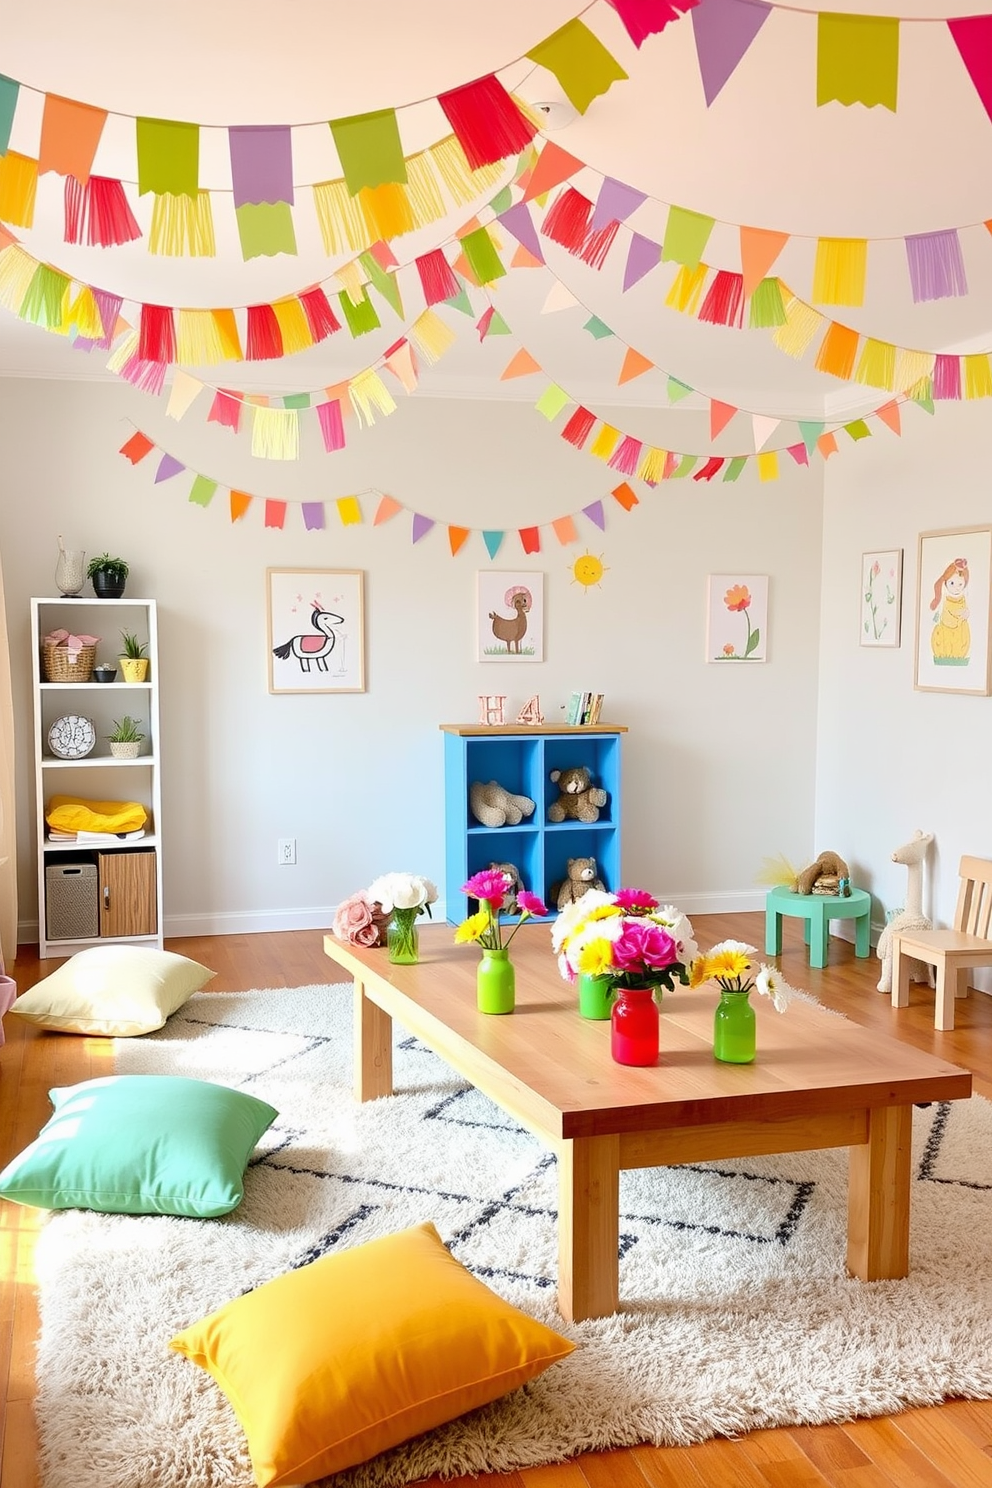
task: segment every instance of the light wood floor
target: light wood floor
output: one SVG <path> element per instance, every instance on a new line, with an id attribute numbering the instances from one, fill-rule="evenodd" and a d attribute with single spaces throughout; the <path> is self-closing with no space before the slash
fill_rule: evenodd
<path id="1" fill-rule="evenodd" d="M 642 1447 L 608 1453 L 589 1453 L 565 1463 L 508 1474 L 445 1481 L 443 1488 L 726 1488 L 989 1488 L 992 1483 L 992 1402 L 951 1401 L 943 1405 L 835 1426 L 760 1431 L 733 1441 L 720 1439 L 689 1448 Z M 808 969 L 798 920 L 786 920 L 781 967 L 787 979 L 854 1019 L 973 1070 L 976 1092 L 992 1098 L 992 998 L 974 992 L 956 1007 L 957 1029 L 943 1034 L 933 1028 L 933 993 L 914 986 L 909 1009 L 893 1011 L 887 997 L 874 991 L 880 963 L 874 958 L 859 963 L 849 943 L 831 939 L 827 969 Z M 40 1488 L 36 1466 L 33 1355 L 38 1323 L 32 1265 L 33 1247 L 42 1216 L 33 1210 L 0 1201 L 0 1398 L 5 1401 L 0 1476 L 4 1488 Z M 6 1044 L 0 1051 L 0 1167 L 31 1141 L 50 1114 L 47 1090 L 111 1071 L 111 1041 L 35 1032 L 15 1018 L 5 1019 Z M 209 990 L 225 991 L 319 983 L 335 979 L 317 931 L 176 940 L 167 946 L 217 969 Z M 694 916 L 697 936 L 704 947 L 730 935 L 763 945 L 763 915 Z M 30 948 L 22 948 L 12 972 L 22 992 L 56 967 L 54 961 L 40 963 Z M 182 1488 L 181 1484 L 161 1482 L 139 1488 Z"/>

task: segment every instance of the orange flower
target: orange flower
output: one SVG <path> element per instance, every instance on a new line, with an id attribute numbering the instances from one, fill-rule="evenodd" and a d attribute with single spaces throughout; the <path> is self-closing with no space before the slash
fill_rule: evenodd
<path id="1" fill-rule="evenodd" d="M 746 585 L 734 585 L 726 592 L 724 601 L 727 608 L 732 611 L 742 612 L 748 608 L 751 602 L 751 595 Z"/>
<path id="2" fill-rule="evenodd" d="M 723 648 L 724 655 L 729 656 L 734 655 L 735 649 L 734 645 L 731 643 L 726 643 Z"/>

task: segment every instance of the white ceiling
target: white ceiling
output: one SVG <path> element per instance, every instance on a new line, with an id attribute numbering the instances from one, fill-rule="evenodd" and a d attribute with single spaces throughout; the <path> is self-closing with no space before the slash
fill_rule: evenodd
<path id="1" fill-rule="evenodd" d="M 899 111 L 815 105 L 816 13 L 776 8 L 712 108 L 704 104 L 690 21 L 679 21 L 635 51 L 607 0 L 595 0 L 584 17 L 631 75 L 550 136 L 593 169 L 576 183 L 594 196 L 601 171 L 649 193 L 631 225 L 660 239 L 669 202 L 717 216 L 706 261 L 738 268 L 736 223 L 797 233 L 775 268 L 799 296 L 810 298 L 816 235 L 881 237 L 870 249 L 866 304 L 827 312 L 869 334 L 921 349 L 963 351 L 992 349 L 992 237 L 982 223 L 992 215 L 992 125 L 973 89 L 946 28 L 923 19 L 900 27 Z M 517 58 L 579 10 L 580 0 L 503 0 L 490 21 L 463 0 L 294 1 L 290 4 L 115 0 L 39 0 L 33 5 L 7 6 L 0 43 L 0 70 L 37 90 L 18 111 L 13 147 L 35 154 L 44 90 L 116 110 L 214 124 L 315 122 L 293 134 L 297 181 L 310 182 L 339 174 L 326 118 L 412 103 L 495 68 L 532 103 L 564 100 L 556 78 Z M 879 406 L 884 394 L 825 376 L 778 353 L 766 331 L 741 333 L 699 323 L 662 305 L 674 269 L 664 264 L 624 296 L 620 290 L 625 251 L 619 240 L 605 269 L 598 274 L 548 243 L 549 270 L 514 271 L 493 294 L 514 335 L 479 342 L 469 319 L 444 311 L 460 340 L 423 382 L 426 393 L 534 398 L 534 381 L 499 383 L 499 373 L 518 343 L 526 345 L 553 379 L 593 404 L 667 405 L 664 377 L 655 373 L 616 388 L 623 346 L 590 338 L 582 309 L 540 314 L 557 274 L 588 309 L 667 372 L 717 398 L 771 416 L 839 417 Z M 305 189 L 295 212 L 301 255 L 242 262 L 231 210 L 215 209 L 219 256 L 211 261 L 151 257 L 143 242 L 114 249 L 73 248 L 62 242 L 62 182 L 51 174 L 41 180 L 35 229 L 18 232 L 29 252 L 92 284 L 147 302 L 213 306 L 270 300 L 328 279 L 337 264 L 325 257 Z M 383 330 L 353 342 L 345 333 L 293 359 L 204 371 L 208 380 L 257 390 L 304 391 L 339 381 L 372 362 L 401 332 L 401 322 L 385 315 Z M 972 291 L 965 299 L 912 304 L 902 235 L 968 224 L 961 236 Z M 0 375 L 107 378 L 104 354 L 75 352 L 65 341 L 0 311 Z M 110 119 L 96 164 L 99 173 L 134 179 L 133 127 L 127 118 Z M 436 102 L 405 110 L 401 124 L 406 148 L 416 149 L 447 132 Z M 231 186 L 224 132 L 201 136 L 201 182 L 221 192 Z M 988 0 L 896 0 L 902 17 L 988 11 Z M 434 245 L 446 229 L 439 225 L 393 243 L 402 262 Z M 131 199 L 138 219 L 147 228 L 150 199 Z M 830 2 L 830 8 L 878 13 L 878 7 Z M 420 307 L 414 278 L 407 296 L 412 318 Z"/>

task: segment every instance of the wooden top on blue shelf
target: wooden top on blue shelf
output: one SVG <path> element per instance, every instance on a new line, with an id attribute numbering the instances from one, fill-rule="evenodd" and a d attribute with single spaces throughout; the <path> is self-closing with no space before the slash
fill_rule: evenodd
<path id="1" fill-rule="evenodd" d="M 628 731 L 627 726 L 608 723 L 585 724 L 581 725 L 552 724 L 547 722 L 537 725 L 532 724 L 510 723 L 499 725 L 475 724 L 439 724 L 439 730 L 461 736 L 480 736 L 521 734 L 550 735 L 587 732 L 591 733 L 620 734 Z"/>

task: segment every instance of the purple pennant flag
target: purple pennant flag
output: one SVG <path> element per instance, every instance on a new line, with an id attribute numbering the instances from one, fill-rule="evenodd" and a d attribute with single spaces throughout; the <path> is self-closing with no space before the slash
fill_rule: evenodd
<path id="1" fill-rule="evenodd" d="M 250 204 L 294 203 L 291 126 L 236 126 L 228 128 L 235 208 Z"/>
<path id="2" fill-rule="evenodd" d="M 416 543 L 430 531 L 435 524 L 434 520 L 416 513 L 413 515 L 412 530 L 412 540 L 414 544 Z"/>
<path id="3" fill-rule="evenodd" d="M 182 472 L 187 467 L 170 454 L 164 453 L 158 467 L 154 480 L 156 484 L 171 478 Z"/>
<path id="4" fill-rule="evenodd" d="M 303 502 L 302 507 L 302 514 L 306 531 L 325 529 L 325 512 L 323 503 L 315 503 Z"/>
<path id="5" fill-rule="evenodd" d="M 122 297 L 100 289 L 94 288 L 93 293 L 100 317 L 104 334 L 102 338 L 96 343 L 99 349 L 109 350 L 112 345 L 119 315 L 123 304 Z"/>
<path id="6" fill-rule="evenodd" d="M 589 228 L 589 232 L 595 232 L 607 226 L 614 221 L 623 222 L 637 209 L 646 198 L 646 194 L 610 177 L 605 177 L 598 195 Z"/>
<path id="7" fill-rule="evenodd" d="M 543 263 L 545 260 L 539 237 L 527 203 L 520 201 L 498 216 L 497 220 L 504 226 L 511 235 L 535 257 Z"/>
<path id="8" fill-rule="evenodd" d="M 767 17 L 772 7 L 757 0 L 701 0 L 699 4 L 691 13 L 699 66 L 707 106 L 711 105 L 739 64 Z"/>
<path id="9" fill-rule="evenodd" d="M 583 508 L 583 514 L 587 516 L 600 530 L 605 530 L 605 517 L 602 501 L 597 501 Z"/>
<path id="10" fill-rule="evenodd" d="M 966 274 L 960 243 L 956 229 L 948 229 L 907 236 L 905 242 L 913 299 L 915 303 L 953 297 L 962 297 L 968 294 Z"/>
<path id="11" fill-rule="evenodd" d="M 661 245 L 637 233 L 632 233 L 623 279 L 623 292 L 625 292 L 660 263 Z"/>

